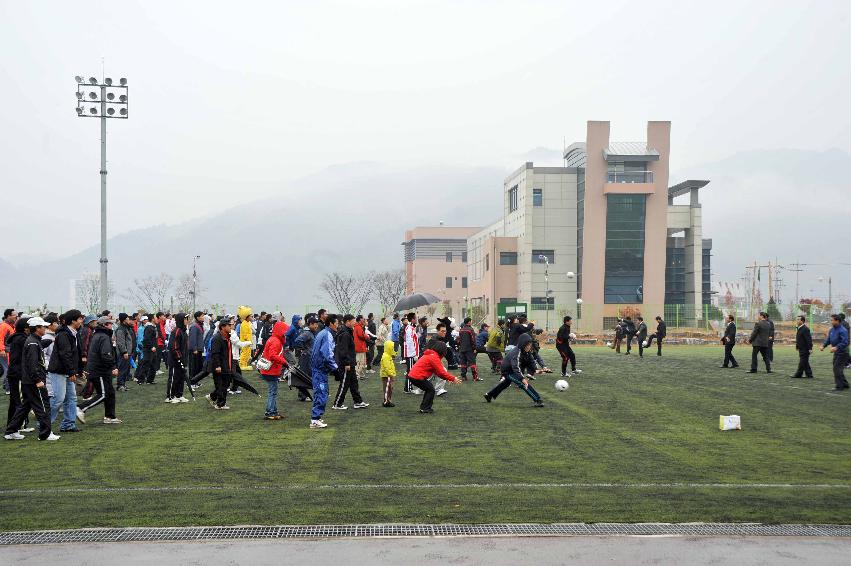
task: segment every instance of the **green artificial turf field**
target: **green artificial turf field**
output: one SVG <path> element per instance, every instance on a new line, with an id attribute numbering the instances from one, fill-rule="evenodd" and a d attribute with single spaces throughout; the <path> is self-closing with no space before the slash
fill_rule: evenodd
<path id="1" fill-rule="evenodd" d="M 777 347 L 775 374 L 717 369 L 723 354 L 721 347 L 668 347 L 663 358 L 618 355 L 605 347 L 576 347 L 582 375 L 570 379 L 570 390 L 558 394 L 553 387 L 556 373 L 533 382 L 544 398 L 545 408 L 531 408 L 529 398 L 514 387 L 487 405 L 481 395 L 496 382 L 481 354 L 484 382 L 449 386 L 449 394 L 436 399 L 434 415 L 417 414 L 420 397 L 402 393 L 403 378 L 397 380 L 394 409 L 381 408 L 381 383 L 376 373 L 362 383 L 362 394 L 371 405 L 367 410 L 327 411 L 325 430 L 308 430 L 310 403 L 298 403 L 294 391 L 281 388 L 278 405 L 286 419 L 275 422 L 262 420 L 265 400 L 246 394 L 231 399 L 232 411 L 214 411 L 202 398 L 213 386 L 207 379 L 196 403 L 164 405 L 164 377 L 154 386 L 129 385 L 130 391 L 118 394 L 118 414 L 124 425 L 101 425 L 102 410 L 93 410 L 82 434 L 65 434 L 59 442 L 5 441 L 0 448 L 4 481 L 0 493 L 0 530 L 119 526 L 421 522 L 656 522 L 725 521 L 851 523 L 851 391 L 834 395 L 829 353 L 814 353 L 815 380 L 789 379 L 797 357 L 792 347 Z M 719 432 L 720 414 L 741 414 L 742 431 Z M 740 361 L 749 363 L 749 347 L 736 348 Z M 556 352 L 544 350 L 557 372 Z M 266 386 L 251 376 L 262 393 Z"/>

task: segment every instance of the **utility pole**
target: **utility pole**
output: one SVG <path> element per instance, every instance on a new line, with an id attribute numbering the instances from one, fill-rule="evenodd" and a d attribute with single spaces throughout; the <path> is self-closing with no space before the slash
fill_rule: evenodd
<path id="1" fill-rule="evenodd" d="M 549 329 L 548 327 L 549 323 L 549 304 L 550 293 L 548 273 L 549 263 L 547 256 L 543 254 L 539 254 L 539 260 L 545 262 L 545 300 L 546 318 L 545 329 L 548 333 Z"/>
<path id="2" fill-rule="evenodd" d="M 107 310 L 108 290 L 107 227 L 107 204 L 106 181 L 107 177 L 106 154 L 106 122 L 107 118 L 128 119 L 128 90 L 126 78 L 121 78 L 118 85 L 113 85 L 113 79 L 106 77 L 101 84 L 95 77 L 90 77 L 87 85 L 81 76 L 76 76 L 77 88 L 77 106 L 76 110 L 79 117 L 89 117 L 100 118 L 100 128 L 101 138 L 100 142 L 101 156 L 100 172 L 101 220 L 100 287 L 100 311 Z"/>
<path id="3" fill-rule="evenodd" d="M 197 284 L 197 279 L 196 262 L 201 256 L 196 254 L 193 258 L 193 268 L 192 275 L 193 279 L 192 298 L 192 311 L 193 317 L 196 310 L 196 306 Z"/>

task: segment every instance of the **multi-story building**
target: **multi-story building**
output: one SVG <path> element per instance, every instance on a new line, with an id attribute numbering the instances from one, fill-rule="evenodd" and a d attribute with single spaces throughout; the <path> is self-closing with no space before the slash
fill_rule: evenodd
<path id="1" fill-rule="evenodd" d="M 611 327 L 619 316 L 642 313 L 646 318 L 675 312 L 680 324 L 695 324 L 710 301 L 709 268 L 712 240 L 704 240 L 698 192 L 709 182 L 691 180 L 669 187 L 670 122 L 649 122 L 645 142 L 612 142 L 609 122 L 590 121 L 587 126 L 586 141 L 573 144 L 564 151 L 564 167 L 538 167 L 528 162 L 507 177 L 503 185 L 504 217 L 485 228 L 474 229 L 467 239 L 468 279 L 467 301 L 480 307 L 490 320 L 519 305 L 542 325 L 557 326 L 563 313 L 577 317 L 582 330 L 597 331 Z M 689 202 L 675 205 L 675 199 L 687 196 Z M 411 290 L 429 290 L 414 283 Z"/>

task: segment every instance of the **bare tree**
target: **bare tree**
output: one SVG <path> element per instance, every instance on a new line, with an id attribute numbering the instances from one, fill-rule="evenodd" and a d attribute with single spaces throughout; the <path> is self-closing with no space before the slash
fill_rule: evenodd
<path id="1" fill-rule="evenodd" d="M 165 310 L 166 299 L 168 298 L 174 284 L 174 280 L 172 276 L 164 272 L 157 275 L 153 275 L 133 280 L 134 286 L 128 290 L 127 298 L 136 302 L 139 306 L 147 308 L 150 307 L 153 312 Z"/>
<path id="2" fill-rule="evenodd" d="M 320 287 L 325 293 L 331 302 L 341 314 L 356 314 L 360 313 L 373 294 L 373 273 L 368 273 L 360 276 L 333 272 L 325 275 Z"/>
<path id="3" fill-rule="evenodd" d="M 77 280 L 76 295 L 76 301 L 82 309 L 91 314 L 99 312 L 100 302 L 100 276 L 96 273 L 86 272 L 81 280 Z M 111 302 L 115 294 L 113 285 L 109 282 L 107 296 L 107 303 Z"/>
<path id="4" fill-rule="evenodd" d="M 383 310 L 383 315 L 388 315 L 405 293 L 406 287 L 406 272 L 402 269 L 377 272 L 372 279 L 375 294 Z"/>
<path id="5" fill-rule="evenodd" d="M 180 276 L 174 288 L 175 296 L 178 301 L 177 307 L 179 311 L 189 313 L 192 307 L 192 295 L 194 291 L 199 296 L 205 291 L 202 286 L 200 277 L 196 277 L 194 288 L 193 285 L 193 278 L 191 274 L 185 274 Z M 200 303 L 200 299 L 196 298 L 196 306 Z"/>

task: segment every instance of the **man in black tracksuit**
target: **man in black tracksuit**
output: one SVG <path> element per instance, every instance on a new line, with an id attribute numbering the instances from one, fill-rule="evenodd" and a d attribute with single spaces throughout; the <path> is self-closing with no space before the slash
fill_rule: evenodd
<path id="1" fill-rule="evenodd" d="M 796 318 L 797 327 L 796 336 L 796 347 L 799 357 L 799 362 L 797 371 L 789 377 L 798 378 L 802 378 L 805 374 L 807 378 L 814 378 L 809 360 L 813 347 L 813 343 L 811 331 L 806 324 L 806 319 L 803 315 Z"/>
<path id="2" fill-rule="evenodd" d="M 737 331 L 734 315 L 728 315 L 724 335 L 721 340 L 721 341 L 724 346 L 725 354 L 723 363 L 721 368 L 737 368 L 740 367 L 732 353 L 734 346 L 735 348 Z"/>
<path id="3" fill-rule="evenodd" d="M 536 365 L 531 353 L 533 340 L 530 334 L 526 333 L 519 337 L 515 348 L 505 354 L 501 367 L 502 376 L 500 382 L 484 395 L 485 400 L 489 403 L 498 397 L 501 392 L 514 384 L 526 393 L 534 401 L 533 406 L 538 407 L 544 406 L 540 396 L 524 376 L 525 373 L 534 374 Z"/>
<path id="4" fill-rule="evenodd" d="M 19 318 L 15 324 L 15 332 L 6 338 L 6 350 L 8 354 L 8 367 L 7 376 L 10 389 L 9 400 L 9 405 L 7 415 L 7 424 L 9 424 L 17 410 L 21 405 L 23 401 L 21 393 L 22 367 L 24 346 L 30 331 L 28 324 L 27 325 L 28 318 Z M 26 415 L 22 428 L 27 428 Z"/>
<path id="5" fill-rule="evenodd" d="M 752 354 L 752 361 L 749 373 L 757 373 L 758 354 L 762 356 L 766 369 L 766 373 L 772 373 L 769 347 L 771 343 L 770 337 L 772 332 L 767 313 L 759 312 L 759 319 L 756 323 L 753 329 L 749 339 L 753 349 Z"/>
<path id="6" fill-rule="evenodd" d="M 85 413 L 100 404 L 104 404 L 104 424 L 121 424 L 121 420 L 116 418 L 115 390 L 111 379 L 118 374 L 115 350 L 112 343 L 113 327 L 113 319 L 106 317 L 100 317 L 91 340 L 88 352 L 86 370 L 88 374 L 88 379 L 93 382 L 95 390 L 93 398 L 78 407 L 78 419 L 85 424 Z"/>
<path id="7" fill-rule="evenodd" d="M 647 342 L 647 347 L 649 348 L 655 338 L 657 342 L 657 356 L 662 356 L 662 344 L 663 340 L 666 336 L 666 325 L 661 316 L 656 316 L 655 319 L 657 323 L 657 327 L 655 332 L 648 337 Z"/>
<path id="8" fill-rule="evenodd" d="M 143 322 L 144 326 L 140 361 L 136 373 L 136 380 L 138 384 L 153 384 L 155 376 L 156 369 L 155 365 L 157 357 L 157 333 L 156 324 L 149 321 L 143 316 Z"/>
<path id="9" fill-rule="evenodd" d="M 518 340 L 522 335 L 530 333 L 534 329 L 535 323 L 534 322 L 528 322 L 526 316 L 520 316 L 515 324 L 511 325 L 510 329 L 508 332 L 508 339 L 507 346 L 514 347 L 518 344 Z"/>
<path id="10" fill-rule="evenodd" d="M 567 366 L 570 362 L 571 372 L 576 372 L 576 360 L 575 355 L 570 346 L 571 336 L 571 325 L 572 317 L 566 315 L 563 320 L 563 324 L 558 331 L 556 339 L 556 347 L 562 359 L 561 374 L 562 377 L 567 377 Z"/>
<path id="11" fill-rule="evenodd" d="M 214 381 L 214 391 L 205 397 L 217 409 L 228 407 L 226 403 L 228 392 L 234 372 L 234 361 L 232 355 L 232 347 L 230 339 L 230 335 L 232 328 L 232 320 L 225 318 L 220 321 L 218 330 L 212 339 L 211 344 L 208 368 L 213 375 Z"/>
<path id="12" fill-rule="evenodd" d="M 364 402 L 360 394 L 355 365 L 356 361 L 353 331 L 353 327 L 355 319 L 353 315 L 348 314 L 343 317 L 344 323 L 336 338 L 335 354 L 338 370 L 336 378 L 340 383 L 332 408 L 342 410 L 348 408 L 344 405 L 346 394 L 350 390 L 354 403 L 353 408 L 365 408 L 369 405 Z"/>
<path id="13" fill-rule="evenodd" d="M 203 312 L 199 311 L 194 313 L 194 319 L 188 331 L 189 377 L 193 377 L 202 370 L 203 362 L 205 331 L 204 333 L 203 322 L 204 316 Z"/>
<path id="14" fill-rule="evenodd" d="M 17 432 L 23 428 L 26 418 L 30 411 L 34 413 L 38 421 L 38 440 L 44 440 L 48 439 L 55 440 L 60 438 L 52 434 L 51 430 L 49 397 L 46 390 L 47 376 L 44 354 L 41 344 L 41 340 L 45 333 L 48 325 L 39 317 L 28 318 L 29 334 L 24 342 L 21 363 L 20 389 L 22 397 L 22 402 L 16 409 L 5 431 L 5 439 L 19 440 L 24 438 Z"/>
<path id="15" fill-rule="evenodd" d="M 638 323 L 636 334 L 639 351 L 639 356 L 643 358 L 644 342 L 647 338 L 648 328 L 642 316 L 637 317 Z"/>
<path id="16" fill-rule="evenodd" d="M 773 321 L 768 318 L 768 314 L 766 312 L 766 320 L 770 328 L 769 333 L 768 358 L 773 364 L 773 360 L 774 354 L 773 348 L 775 337 L 775 326 Z"/>
<path id="17" fill-rule="evenodd" d="M 461 379 L 467 382 L 467 371 L 469 367 L 472 373 L 473 381 L 479 381 L 477 364 L 476 363 L 476 334 L 470 324 L 473 319 L 466 317 L 459 331 L 459 347 L 461 374 Z"/>
<path id="18" fill-rule="evenodd" d="M 173 403 L 184 402 L 185 398 L 183 395 L 186 378 L 187 338 L 185 320 L 187 316 L 183 313 L 179 313 L 174 316 L 176 324 L 170 335 L 168 343 L 168 356 L 169 362 L 167 365 L 168 369 L 167 394 L 166 401 Z"/>

